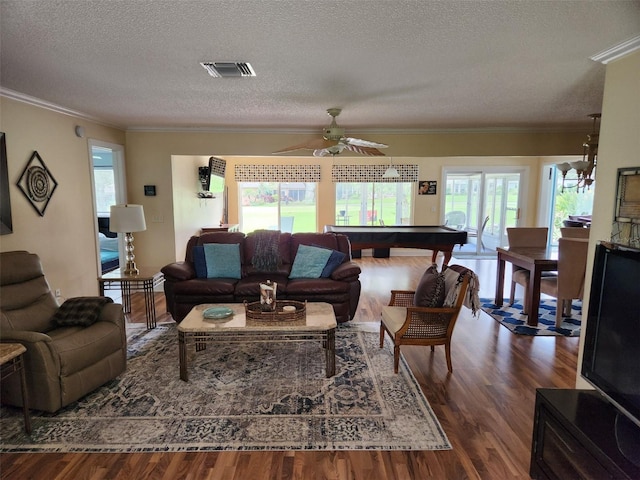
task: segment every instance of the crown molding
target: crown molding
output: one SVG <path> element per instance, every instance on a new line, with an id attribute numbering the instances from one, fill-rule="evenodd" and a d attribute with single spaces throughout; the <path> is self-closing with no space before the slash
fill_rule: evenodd
<path id="1" fill-rule="evenodd" d="M 2 87 L 0 87 L 0 96 L 2 96 L 16 101 L 52 111 L 58 113 L 91 122 L 112 128 L 116 128 L 122 130 L 126 130 L 126 127 L 122 125 L 111 124 L 99 118 L 52 103 L 44 100 Z"/>
<path id="2" fill-rule="evenodd" d="M 599 62 L 606 65 L 610 62 L 618 59 L 640 49 L 640 35 L 639 35 L 603 51 L 588 58 L 596 62 Z"/>

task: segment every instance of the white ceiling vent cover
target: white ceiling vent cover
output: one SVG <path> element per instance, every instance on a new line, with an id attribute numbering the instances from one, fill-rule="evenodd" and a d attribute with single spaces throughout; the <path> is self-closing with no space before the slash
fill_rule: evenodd
<path id="1" fill-rule="evenodd" d="M 210 75 L 215 78 L 238 77 L 255 77 L 256 75 L 253 69 L 249 63 L 239 62 L 201 62 L 200 64 L 205 68 Z"/>

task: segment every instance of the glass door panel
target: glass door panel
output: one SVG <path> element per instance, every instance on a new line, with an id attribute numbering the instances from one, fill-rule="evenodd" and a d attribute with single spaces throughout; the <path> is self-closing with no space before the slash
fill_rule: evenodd
<path id="1" fill-rule="evenodd" d="M 489 172 L 461 172 L 451 173 L 445 172 L 444 224 L 453 228 L 468 231 L 468 243 L 461 248 L 457 253 L 468 254 L 485 254 L 494 252 L 497 246 L 506 244 L 506 228 L 517 224 L 519 209 L 520 183 L 521 179 L 520 173 Z"/>
<path id="2" fill-rule="evenodd" d="M 290 233 L 299 232 L 315 232 L 317 228 L 316 193 L 317 184 L 313 182 L 244 182 L 239 184 L 239 192 L 241 200 L 241 231 L 248 233 L 258 229 L 279 230 Z"/>
<path id="3" fill-rule="evenodd" d="M 336 183 L 336 209 L 335 216 L 337 225 L 388 225 L 411 224 L 411 218 L 412 182 L 381 182 L 379 183 Z"/>
<path id="4" fill-rule="evenodd" d="M 246 182 L 239 185 L 239 189 L 241 197 L 241 231 L 247 233 L 261 229 L 266 229 L 277 230 L 279 222 L 279 204 L 277 200 L 278 184 L 274 182 Z"/>

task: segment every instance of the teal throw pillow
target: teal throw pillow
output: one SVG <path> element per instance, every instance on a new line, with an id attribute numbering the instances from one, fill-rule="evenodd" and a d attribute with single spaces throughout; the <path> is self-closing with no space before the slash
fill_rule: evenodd
<path id="1" fill-rule="evenodd" d="M 303 278 L 320 278 L 321 275 L 331 255 L 332 251 L 328 249 L 304 245 L 300 245 L 297 252 L 289 277 L 290 279 Z"/>
<path id="2" fill-rule="evenodd" d="M 206 262 L 207 278 L 226 278 L 241 279 L 240 247 L 239 244 L 225 244 L 209 243 L 203 245 Z"/>

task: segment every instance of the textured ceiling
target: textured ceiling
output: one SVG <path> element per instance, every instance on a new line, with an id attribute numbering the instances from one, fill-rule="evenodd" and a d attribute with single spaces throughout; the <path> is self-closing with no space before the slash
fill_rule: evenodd
<path id="1" fill-rule="evenodd" d="M 117 126 L 129 128 L 193 128 L 307 131 L 324 127 L 331 121 L 324 111 L 331 106 L 344 108 L 337 122 L 350 133 L 370 130 L 383 131 L 445 129 L 526 128 L 557 129 L 591 126 L 588 114 L 601 111 L 605 66 L 588 58 L 640 34 L 640 1 L 538 0 L 516 1 L 343 0 L 117 1 L 93 0 L 0 0 L 0 81 L 4 94 L 33 97 Z M 249 61 L 258 77 L 212 79 L 198 63 L 204 61 Z"/>

